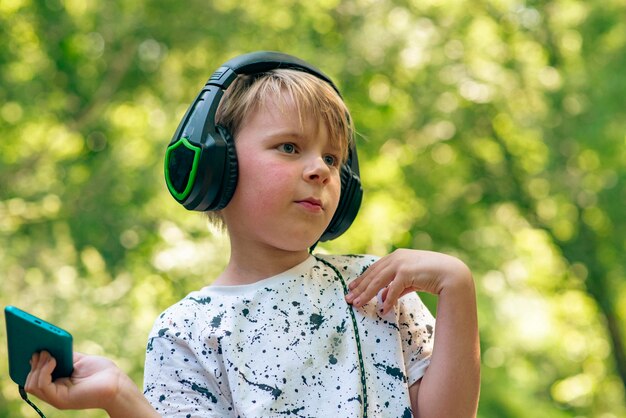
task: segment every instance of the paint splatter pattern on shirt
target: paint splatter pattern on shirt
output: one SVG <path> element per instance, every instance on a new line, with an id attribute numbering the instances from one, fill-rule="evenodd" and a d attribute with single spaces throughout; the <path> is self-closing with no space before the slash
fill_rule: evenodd
<path id="1" fill-rule="evenodd" d="M 238 286 L 209 286 L 191 294 L 165 311 L 155 322 L 147 347 L 144 390 L 149 401 L 162 415 L 170 417 L 361 417 L 362 391 L 354 328 L 348 310 L 353 308 L 345 303 L 343 288 L 335 272 L 312 255 L 306 261 L 283 273 L 250 285 Z M 401 417 L 411 413 L 407 387 L 420 378 L 427 367 L 432 349 L 434 319 L 415 293 L 402 297 L 394 310 L 383 317 L 378 314 L 382 303 L 376 298 L 355 311 L 361 340 L 368 391 L 369 417 Z M 337 268 L 347 283 L 355 278 L 377 259 L 371 256 L 318 256 Z"/>

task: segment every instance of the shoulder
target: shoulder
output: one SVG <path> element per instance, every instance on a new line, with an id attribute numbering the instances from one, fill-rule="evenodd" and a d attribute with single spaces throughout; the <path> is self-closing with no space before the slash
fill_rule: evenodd
<path id="1" fill-rule="evenodd" d="M 350 279 L 355 278 L 362 274 L 370 266 L 380 258 L 376 256 L 360 254 L 334 255 L 324 254 L 316 254 L 315 257 L 319 263 L 336 270 L 341 274 L 346 276 Z"/>
<path id="2" fill-rule="evenodd" d="M 183 330 L 199 324 L 197 321 L 207 317 L 207 313 L 211 311 L 214 304 L 214 299 L 209 292 L 204 289 L 190 293 L 181 300 L 165 309 L 156 319 L 151 332 L 151 336 L 163 336 L 166 331 Z"/>

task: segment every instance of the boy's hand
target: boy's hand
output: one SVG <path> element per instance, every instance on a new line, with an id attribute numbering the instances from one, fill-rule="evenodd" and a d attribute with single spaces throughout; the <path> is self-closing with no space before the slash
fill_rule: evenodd
<path id="1" fill-rule="evenodd" d="M 345 300 L 357 307 L 364 305 L 382 289 L 383 315 L 389 312 L 402 295 L 415 291 L 429 292 L 438 295 L 436 328 L 433 350 L 430 363 L 418 386 L 415 382 L 410 388 L 411 403 L 414 412 L 421 417 L 476 417 L 480 384 L 480 354 L 474 282 L 470 271 L 466 265 L 455 257 L 433 252 L 401 249 L 397 250 L 373 264 L 360 276 L 349 284 L 350 291 Z"/>
<path id="2" fill-rule="evenodd" d="M 42 400 L 59 409 L 87 409 L 98 408 L 106 410 L 111 417 L 154 417 L 159 416 L 152 408 L 131 379 L 125 374 L 111 361 L 106 358 L 75 353 L 73 361 L 74 370 L 70 378 L 57 378 L 53 383 L 51 374 L 56 365 L 56 360 L 46 351 L 32 355 L 31 361 L 31 371 L 28 376 L 25 386 L 25 390 Z"/>
<path id="3" fill-rule="evenodd" d="M 53 383 L 51 374 L 56 365 L 56 360 L 46 351 L 32 355 L 31 361 L 31 371 L 28 376 L 25 386 L 25 390 L 58 409 L 77 409 L 104 408 L 104 401 L 113 399 L 119 390 L 118 385 L 123 374 L 111 361 L 101 357 L 89 356 L 78 353 L 74 353 L 74 370 L 71 377 L 56 379 Z"/>
<path id="4" fill-rule="evenodd" d="M 457 258 L 440 253 L 416 250 L 399 249 L 374 263 L 359 277 L 349 284 L 350 291 L 346 297 L 346 301 L 356 307 L 360 307 L 369 301 L 382 289 L 383 315 L 389 312 L 401 296 L 414 291 L 421 291 L 439 295 L 446 287 L 472 284 L 471 272 L 465 264 Z"/>

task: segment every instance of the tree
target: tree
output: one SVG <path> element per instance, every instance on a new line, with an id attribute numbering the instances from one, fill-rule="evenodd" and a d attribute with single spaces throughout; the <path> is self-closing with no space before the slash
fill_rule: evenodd
<path id="1" fill-rule="evenodd" d="M 382 254 L 402 245 L 455 253 L 471 265 L 478 285 L 484 365 L 480 417 L 527 417 L 531 407 L 533 417 L 615 416 L 625 415 L 626 350 L 623 339 L 626 308 L 624 283 L 625 190 L 624 111 L 626 39 L 625 6 L 618 2 L 436 2 L 341 0 L 302 2 L 284 0 L 238 3 L 233 1 L 169 3 L 147 1 L 87 2 L 25 0 L 0 2 L 0 130 L 4 136 L 0 144 L 0 302 L 20 306 L 73 332 L 77 350 L 112 357 L 141 385 L 143 351 L 150 326 L 160 311 L 216 275 L 226 261 L 227 245 L 223 236 L 208 232 L 203 216 L 187 213 L 168 197 L 162 178 L 163 153 L 183 111 L 216 66 L 239 53 L 261 49 L 280 50 L 300 56 L 327 72 L 338 83 L 356 122 L 365 201 L 356 222 L 345 237 L 321 246 L 320 250 Z M 23 406 L 9 380 L 0 382 L 0 416 L 14 416 Z M 103 416 L 97 411 L 68 416 Z M 0 364 L 0 375 L 7 376 L 6 364 Z M 424 296 L 431 307 L 437 301 Z"/>

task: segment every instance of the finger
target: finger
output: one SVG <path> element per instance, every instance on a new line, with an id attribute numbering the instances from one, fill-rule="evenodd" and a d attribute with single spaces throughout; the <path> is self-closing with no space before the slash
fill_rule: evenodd
<path id="1" fill-rule="evenodd" d="M 24 386 L 25 390 L 30 393 L 33 393 L 34 383 L 38 378 L 37 374 L 39 369 L 38 368 L 39 361 L 40 355 L 39 353 L 34 353 L 31 358 L 30 362 L 29 362 L 31 366 L 31 370 L 27 376 L 26 382 Z"/>
<path id="2" fill-rule="evenodd" d="M 83 361 L 87 356 L 84 354 L 76 352 L 74 352 L 73 355 L 73 360 L 72 364 L 74 369 L 80 368 L 80 366 Z M 76 376 L 77 375 L 72 374 L 72 376 Z"/>
<path id="3" fill-rule="evenodd" d="M 43 391 L 46 380 L 46 374 L 51 375 L 52 370 L 48 371 L 46 367 L 49 367 L 48 362 L 50 355 L 46 352 L 40 352 L 33 354 L 30 363 L 31 363 L 31 370 L 27 377 L 25 388 L 26 391 L 40 398 L 44 398 Z M 51 376 L 48 377 L 51 383 Z"/>
<path id="4" fill-rule="evenodd" d="M 383 304 L 382 312 L 383 316 L 390 312 L 393 308 L 404 291 L 404 287 L 399 280 L 394 280 L 386 289 L 386 293 Z"/>
<path id="5" fill-rule="evenodd" d="M 352 290 L 359 286 L 359 284 L 373 275 L 375 276 L 380 269 L 385 267 L 388 256 L 385 256 L 373 263 L 358 277 L 352 281 L 348 285 L 348 289 Z"/>
<path id="6" fill-rule="evenodd" d="M 34 353 L 33 354 L 30 361 L 31 368 L 31 372 L 36 369 L 37 369 L 39 364 L 40 358 L 40 353 L 38 352 Z"/>
<path id="7" fill-rule="evenodd" d="M 377 276 L 373 278 L 367 283 L 363 283 L 360 287 L 356 289 L 356 296 L 353 301 L 352 305 L 359 307 L 371 300 L 380 290 L 385 288 L 390 283 L 391 283 L 395 276 L 393 269 L 386 269 L 379 272 Z"/>
<path id="8" fill-rule="evenodd" d="M 32 355 L 30 362 L 31 370 L 27 378 L 27 384 L 30 383 L 29 387 L 33 388 L 37 386 L 42 370 L 42 368 L 45 362 L 45 357 L 44 352 L 37 352 Z"/>
<path id="9" fill-rule="evenodd" d="M 386 257 L 383 257 L 369 267 L 364 273 L 354 280 L 349 284 L 350 291 L 346 298 L 348 303 L 352 303 L 359 295 L 365 291 L 369 285 L 371 281 L 380 276 L 385 269 L 387 265 Z"/>
<path id="10" fill-rule="evenodd" d="M 383 291 L 381 294 L 381 299 L 383 303 L 386 300 L 388 292 L 389 292 L 389 286 L 387 286 Z"/>
<path id="11" fill-rule="evenodd" d="M 52 373 L 56 367 L 57 363 L 55 358 L 47 352 L 42 352 L 40 368 L 37 385 L 38 385 L 38 393 L 35 393 L 36 396 L 58 409 L 66 409 L 64 398 L 67 394 L 63 388 L 66 383 L 67 378 L 61 379 L 57 379 L 54 383 L 52 380 Z"/>
<path id="12" fill-rule="evenodd" d="M 47 352 L 45 351 L 41 353 L 38 377 L 37 386 L 42 389 L 44 389 L 52 383 L 52 373 L 56 365 L 56 360 Z"/>
<path id="13" fill-rule="evenodd" d="M 361 292 L 359 287 L 364 281 L 367 282 L 368 278 L 367 271 L 348 284 L 349 291 L 345 298 L 348 303 L 352 303 L 353 301 Z"/>
<path id="14" fill-rule="evenodd" d="M 367 268 L 360 276 L 359 276 L 353 280 L 348 284 L 348 289 L 351 291 L 355 290 L 362 282 L 368 278 L 371 272 L 375 270 L 375 264 L 374 264 Z"/>

